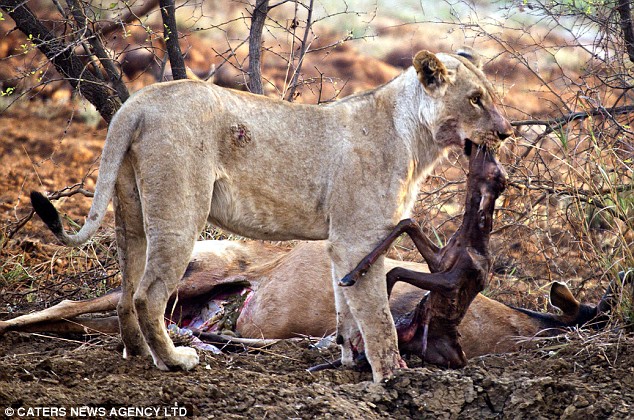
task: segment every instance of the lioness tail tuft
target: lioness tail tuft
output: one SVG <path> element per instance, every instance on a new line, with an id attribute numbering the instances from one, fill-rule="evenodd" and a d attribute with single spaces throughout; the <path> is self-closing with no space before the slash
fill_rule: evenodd
<path id="1" fill-rule="evenodd" d="M 57 210 L 45 195 L 33 190 L 30 195 L 31 203 L 35 211 L 44 222 L 55 235 L 58 236 L 63 233 L 63 227 Z"/>

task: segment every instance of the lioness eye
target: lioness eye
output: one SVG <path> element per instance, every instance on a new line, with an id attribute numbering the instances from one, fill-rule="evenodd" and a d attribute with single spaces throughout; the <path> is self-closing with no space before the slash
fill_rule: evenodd
<path id="1" fill-rule="evenodd" d="M 474 95 L 476 96 L 472 96 L 470 99 L 471 104 L 475 106 L 480 106 L 481 104 L 481 96 L 479 95 Z"/>

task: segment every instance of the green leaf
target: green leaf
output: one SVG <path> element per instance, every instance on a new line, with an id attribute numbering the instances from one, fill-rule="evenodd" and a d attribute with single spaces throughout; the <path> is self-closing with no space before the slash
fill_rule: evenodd
<path id="1" fill-rule="evenodd" d="M 5 90 L 0 93 L 0 96 L 9 96 L 14 93 L 15 89 L 15 87 L 7 87 Z"/>

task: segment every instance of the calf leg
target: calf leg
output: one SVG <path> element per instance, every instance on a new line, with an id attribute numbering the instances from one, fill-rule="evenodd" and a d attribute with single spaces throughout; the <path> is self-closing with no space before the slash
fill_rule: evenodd
<path id="1" fill-rule="evenodd" d="M 435 245 L 424 235 L 416 222 L 412 219 L 404 219 L 396 225 L 394 229 L 367 255 L 366 255 L 354 269 L 340 280 L 339 284 L 342 286 L 350 286 L 356 283 L 359 278 L 365 276 L 368 270 L 377 260 L 382 255 L 386 253 L 394 241 L 403 233 L 407 233 L 413 241 L 415 245 L 428 264 L 432 272 L 438 271 L 440 263 L 439 248 Z"/>
<path id="2" fill-rule="evenodd" d="M 459 279 L 454 271 L 434 273 L 427 273 L 410 270 L 402 267 L 396 267 L 386 274 L 387 291 L 389 296 L 395 284 L 399 281 L 407 283 L 422 289 L 447 294 L 455 291 L 459 285 Z"/>

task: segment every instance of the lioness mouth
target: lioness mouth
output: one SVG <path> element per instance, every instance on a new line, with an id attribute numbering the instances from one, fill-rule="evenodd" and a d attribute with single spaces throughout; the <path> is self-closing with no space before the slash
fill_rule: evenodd
<path id="1" fill-rule="evenodd" d="M 473 143 L 469 138 L 465 139 L 464 149 L 463 149 L 465 156 L 469 157 L 471 154 Z"/>

